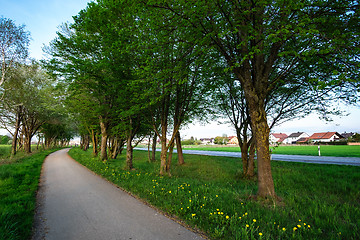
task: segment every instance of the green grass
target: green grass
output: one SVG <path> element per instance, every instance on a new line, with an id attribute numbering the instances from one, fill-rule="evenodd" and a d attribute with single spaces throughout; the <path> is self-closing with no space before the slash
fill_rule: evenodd
<path id="1" fill-rule="evenodd" d="M 46 156 L 56 150 L 46 150 L 48 151 L 39 152 L 27 157 L 18 157 L 9 164 L 6 160 L 2 159 L 2 163 L 0 166 L 0 239 L 5 240 L 29 239 L 31 235 L 36 199 L 36 191 L 37 191 L 42 164 Z M 22 155 L 20 152 L 18 156 Z"/>
<path id="2" fill-rule="evenodd" d="M 181 219 L 191 226 L 195 226 L 205 232 L 211 239 L 360 239 L 360 193 L 359 189 L 360 177 L 360 168 L 351 166 L 320 165 L 299 163 L 277 162 L 272 163 L 274 181 L 277 194 L 284 200 L 276 206 L 269 202 L 249 200 L 249 196 L 256 194 L 258 184 L 253 180 L 245 180 L 240 178 L 241 160 L 236 158 L 205 156 L 185 155 L 186 164 L 182 166 L 176 166 L 176 154 L 173 160 L 172 178 L 158 176 L 159 162 L 153 163 L 147 162 L 147 151 L 134 151 L 134 161 L 135 171 L 125 171 L 125 154 L 116 159 L 104 163 L 95 158 L 91 157 L 91 151 L 85 152 L 79 149 L 72 149 L 70 153 L 75 159 L 97 173 L 171 215 Z"/>
<path id="3" fill-rule="evenodd" d="M 336 145 L 320 145 L 321 151 L 321 155 L 324 156 L 349 157 L 360 157 L 360 146 Z M 276 148 L 273 152 L 275 154 L 298 155 L 318 156 L 318 146 L 312 145 L 308 145 L 304 146 L 280 146 Z M 215 151 L 238 152 L 240 152 L 240 148 L 236 146 L 219 146 L 205 145 L 203 146 L 185 146 L 184 149 L 189 150 L 196 150 Z"/>

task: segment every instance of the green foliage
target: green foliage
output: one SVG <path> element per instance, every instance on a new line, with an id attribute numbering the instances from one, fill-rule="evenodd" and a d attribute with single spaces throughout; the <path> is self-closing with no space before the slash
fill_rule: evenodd
<path id="1" fill-rule="evenodd" d="M 360 142 L 360 134 L 359 133 L 356 133 L 351 137 L 350 141 L 353 142 Z"/>
<path id="2" fill-rule="evenodd" d="M 213 239 L 335 239 L 339 238 L 348 239 L 359 239 L 359 228 L 360 206 L 357 200 L 360 197 L 356 182 L 360 180 L 359 167 L 274 162 L 274 179 L 277 190 L 277 194 L 283 198 L 283 202 L 275 206 L 272 202 L 252 200 L 248 198 L 256 192 L 256 183 L 251 180 L 238 179 L 238 170 L 241 165 L 240 159 L 234 158 L 186 155 L 186 166 L 174 166 L 171 178 L 158 176 L 157 171 L 159 163 L 148 163 L 146 151 L 135 151 L 134 162 L 135 171 L 125 171 L 125 157 L 121 156 L 115 160 L 103 162 L 91 157 L 91 152 L 84 152 L 79 149 L 72 149 L 69 153 L 75 159 L 97 173 L 171 215 L 176 216 L 192 226 L 196 226 Z"/>
<path id="3" fill-rule="evenodd" d="M 217 136 L 216 138 L 215 136 L 214 143 L 217 144 L 221 145 L 225 145 L 227 144 L 229 140 L 228 137 L 224 136 L 226 137 Z"/>
<path id="4" fill-rule="evenodd" d="M 0 135 L 0 144 L 2 145 L 6 145 L 10 143 L 8 142 L 12 140 L 11 139 L 9 136 L 5 135 Z"/>
<path id="5" fill-rule="evenodd" d="M 4 164 L 0 165 L 0 239 L 15 240 L 29 239 L 31 237 L 33 220 L 36 201 L 36 192 L 38 188 L 39 181 L 42 164 L 46 156 L 56 150 L 48 150 L 30 156 L 24 157 L 10 164 Z"/>

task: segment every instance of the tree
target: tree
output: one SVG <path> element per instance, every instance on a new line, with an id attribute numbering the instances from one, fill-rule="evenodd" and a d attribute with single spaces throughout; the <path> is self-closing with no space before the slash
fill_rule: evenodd
<path id="1" fill-rule="evenodd" d="M 152 6 L 172 12 L 175 16 L 170 23 L 178 27 L 192 28 L 193 38 L 200 39 L 197 43 L 216 50 L 225 59 L 227 66 L 225 70 L 232 71 L 238 80 L 244 92 L 244 96 L 248 105 L 252 131 L 257 150 L 258 170 L 258 188 L 257 197 L 276 198 L 272 176 L 269 149 L 269 137 L 270 129 L 267 121 L 266 102 L 272 91 L 281 86 L 287 86 L 294 79 L 301 79 L 301 86 L 307 86 L 316 90 L 326 86 L 333 86 L 335 90 L 345 89 L 356 86 L 352 80 L 358 80 L 359 54 L 359 6 L 357 1 L 344 1 L 312 1 L 308 2 L 290 1 L 214 1 L 210 2 L 198 1 L 178 1 L 174 3 L 159 1 L 148 1 Z M 350 93 L 349 98 L 356 96 Z M 306 69 L 306 73 L 299 71 Z"/>
<path id="2" fill-rule="evenodd" d="M 7 74 L 13 66 L 15 62 L 20 62 L 28 57 L 28 48 L 30 40 L 30 33 L 26 31 L 24 25 L 20 26 L 16 26 L 14 22 L 10 19 L 5 18 L 0 16 L 0 43 L 1 65 L 1 73 L 0 86 L 2 86 L 6 78 Z"/>

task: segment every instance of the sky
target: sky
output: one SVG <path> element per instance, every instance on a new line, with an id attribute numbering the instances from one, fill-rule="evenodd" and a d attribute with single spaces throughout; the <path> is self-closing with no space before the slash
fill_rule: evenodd
<path id="1" fill-rule="evenodd" d="M 54 39 L 59 26 L 63 23 L 68 22 L 72 22 L 72 16 L 75 16 L 81 10 L 85 8 L 90 0 L 0 0 L 0 16 L 9 18 L 15 21 L 16 25 L 26 25 L 26 30 L 31 33 L 30 52 L 30 57 L 39 60 L 44 57 L 42 50 L 43 45 L 48 45 L 50 41 Z M 343 108 L 349 115 L 341 117 L 334 117 L 332 122 L 328 123 L 323 120 L 320 120 L 318 116 L 314 115 L 298 120 L 285 123 L 272 129 L 272 132 L 278 132 L 290 134 L 299 131 L 308 133 L 334 131 L 341 132 L 360 132 L 360 106 L 353 107 L 345 106 Z M 235 131 L 230 125 L 225 123 L 227 120 L 220 120 L 215 122 L 205 123 L 197 122 L 182 128 L 181 133 L 182 137 L 186 139 L 192 136 L 198 138 L 222 136 L 224 134 L 230 136 L 235 135 Z M 223 124 L 218 124 L 219 121 Z"/>

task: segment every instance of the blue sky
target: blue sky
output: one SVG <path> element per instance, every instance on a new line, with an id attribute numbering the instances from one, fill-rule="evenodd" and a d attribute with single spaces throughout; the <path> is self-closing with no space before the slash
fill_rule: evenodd
<path id="1" fill-rule="evenodd" d="M 61 24 L 65 22 L 72 22 L 72 16 L 76 15 L 82 9 L 86 8 L 88 2 L 92 0 L 0 0 L 0 16 L 12 19 L 18 25 L 26 24 L 26 30 L 30 31 L 32 39 L 30 46 L 30 57 L 40 60 L 43 56 L 42 51 L 43 44 L 48 45 L 49 42 L 56 37 L 56 32 Z M 306 118 L 285 123 L 273 129 L 274 132 L 290 133 L 300 131 L 304 131 L 310 134 L 316 132 L 336 131 L 341 132 L 347 131 L 360 132 L 360 106 L 352 107 L 344 106 L 343 108 L 350 114 L 345 117 L 335 117 L 333 122 L 329 123 L 319 119 L 316 115 L 312 115 Z M 224 134 L 231 135 L 235 135 L 235 131 L 227 124 L 218 125 L 215 121 L 209 124 L 203 124 L 199 123 L 184 127 L 182 136 L 186 138 L 193 136 L 198 138 L 203 137 L 214 137 Z"/>
<path id="2" fill-rule="evenodd" d="M 58 26 L 65 22 L 72 22 L 72 16 L 76 15 L 82 9 L 86 8 L 87 3 L 91 0 L 0 0 L 0 15 L 4 17 L 9 18 L 15 21 L 16 25 L 26 25 L 26 30 L 31 33 L 32 40 L 30 44 L 30 54 L 31 58 L 42 59 L 42 48 L 44 44 L 48 44 L 51 40 L 55 38 Z"/>

